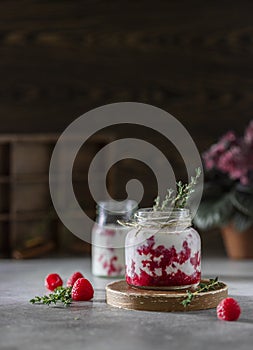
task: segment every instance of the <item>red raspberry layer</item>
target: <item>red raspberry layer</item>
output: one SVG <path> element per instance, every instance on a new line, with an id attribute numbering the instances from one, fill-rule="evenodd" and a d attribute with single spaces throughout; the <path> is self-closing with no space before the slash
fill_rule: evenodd
<path id="1" fill-rule="evenodd" d="M 103 268 L 108 276 L 118 276 L 122 275 L 123 271 L 123 266 L 117 266 L 116 263 L 118 261 L 118 257 L 116 255 L 112 255 L 110 259 L 103 262 Z M 100 264 L 103 258 L 103 255 L 101 255 L 99 259 L 99 262 Z"/>
<path id="2" fill-rule="evenodd" d="M 166 287 L 190 285 L 199 283 L 201 278 L 200 267 L 200 252 L 195 253 L 193 257 L 191 255 L 191 250 L 186 239 L 182 245 L 183 249 L 179 252 L 177 252 L 174 246 L 169 249 L 161 245 L 155 248 L 155 237 L 151 236 L 142 246 L 136 249 L 140 256 L 148 256 L 148 259 L 142 259 L 142 267 L 140 267 L 140 274 L 136 274 L 136 268 L 135 263 L 132 259 L 131 269 L 131 273 L 126 276 L 127 283 L 135 286 Z M 169 268 L 175 269 L 176 265 L 181 265 L 187 262 L 194 267 L 195 272 L 191 275 L 185 273 L 178 268 L 177 272 L 168 273 Z M 155 272 L 157 268 L 161 273 L 159 275 Z M 143 270 L 148 268 L 149 273 Z"/>

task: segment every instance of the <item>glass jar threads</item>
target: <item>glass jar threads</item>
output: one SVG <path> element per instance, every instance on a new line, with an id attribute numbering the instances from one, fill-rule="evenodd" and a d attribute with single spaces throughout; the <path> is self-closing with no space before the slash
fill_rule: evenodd
<path id="1" fill-rule="evenodd" d="M 197 286 L 201 278 L 201 246 L 200 237 L 196 230 L 191 227 L 191 219 L 189 209 L 176 209 L 167 212 L 163 211 L 153 211 L 153 209 L 139 209 L 135 216 L 134 228 L 127 234 L 126 241 L 126 280 L 129 285 L 136 287 L 151 289 L 182 289 Z"/>
<path id="2" fill-rule="evenodd" d="M 119 202 L 110 200 L 108 201 L 103 201 L 98 203 L 97 208 L 97 218 L 92 230 L 92 273 L 97 276 L 106 277 L 121 277 L 125 275 L 125 250 L 124 248 L 126 235 L 130 228 L 122 226 L 118 222 L 118 220 L 127 221 L 131 218 L 134 212 L 137 208 L 137 203 L 132 200 L 127 200 Z"/>

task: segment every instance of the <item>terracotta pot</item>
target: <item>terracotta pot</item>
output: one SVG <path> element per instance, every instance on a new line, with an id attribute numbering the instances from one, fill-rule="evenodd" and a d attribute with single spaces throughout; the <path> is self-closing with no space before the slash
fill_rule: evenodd
<path id="1" fill-rule="evenodd" d="M 229 224 L 229 225 L 223 227 L 221 230 L 222 235 L 224 243 L 227 253 L 228 256 L 233 259 L 253 259 L 253 227 L 252 227 L 245 231 L 241 232 L 240 232 L 235 228 L 233 224 Z"/>

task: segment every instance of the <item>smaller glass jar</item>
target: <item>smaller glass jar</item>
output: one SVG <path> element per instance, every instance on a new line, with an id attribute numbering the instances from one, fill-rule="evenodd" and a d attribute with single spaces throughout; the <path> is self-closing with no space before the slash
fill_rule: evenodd
<path id="1" fill-rule="evenodd" d="M 119 202 L 110 200 L 106 201 L 98 202 L 97 209 L 97 218 L 92 230 L 92 272 L 95 276 L 104 277 L 120 277 L 125 276 L 125 240 L 126 236 L 129 231 L 129 228 L 123 226 L 118 223 L 118 220 L 127 221 L 131 218 L 138 205 L 134 200 L 127 200 Z"/>
<path id="2" fill-rule="evenodd" d="M 196 230 L 191 227 L 191 219 L 189 209 L 175 209 L 170 212 L 158 211 L 154 211 L 151 209 L 140 209 L 135 215 L 135 223 L 136 227 L 129 232 L 126 238 L 126 280 L 129 285 L 136 287 L 150 289 L 163 289 L 167 290 L 174 289 L 182 289 L 191 287 L 195 287 L 199 284 L 201 277 L 201 244 L 200 237 Z"/>

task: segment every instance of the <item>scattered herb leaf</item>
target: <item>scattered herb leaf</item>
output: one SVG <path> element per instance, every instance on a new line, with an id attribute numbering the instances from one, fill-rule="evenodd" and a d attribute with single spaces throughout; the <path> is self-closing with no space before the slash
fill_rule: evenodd
<path id="1" fill-rule="evenodd" d="M 195 297 L 197 295 L 200 293 L 207 292 L 211 290 L 215 290 L 216 288 L 217 287 L 221 285 L 221 282 L 218 281 L 218 277 L 214 278 L 216 279 L 211 279 L 207 282 L 203 283 L 204 282 L 201 282 L 196 290 L 194 291 L 187 290 L 187 294 L 186 298 L 180 303 L 185 307 L 187 307 L 192 301 Z"/>
<path id="2" fill-rule="evenodd" d="M 33 304 L 38 303 L 49 305 L 53 303 L 53 304 L 57 304 L 55 303 L 60 302 L 64 304 L 64 306 L 68 306 L 72 303 L 71 294 L 72 287 L 59 287 L 55 289 L 54 292 L 47 295 L 41 296 L 43 297 L 36 296 L 32 299 L 29 301 Z"/>

